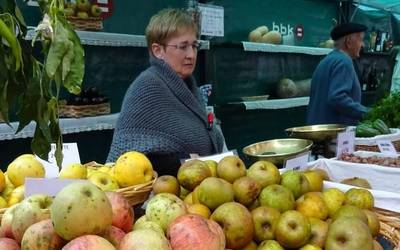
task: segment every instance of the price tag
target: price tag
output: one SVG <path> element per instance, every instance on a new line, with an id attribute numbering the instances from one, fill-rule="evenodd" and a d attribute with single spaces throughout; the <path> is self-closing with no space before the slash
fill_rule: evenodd
<path id="1" fill-rule="evenodd" d="M 397 155 L 397 152 L 394 146 L 391 141 L 387 140 L 377 140 L 377 143 L 381 153 L 389 155 Z"/>
<path id="2" fill-rule="evenodd" d="M 201 13 L 201 35 L 223 37 L 224 35 L 224 8 L 220 6 L 217 6 L 208 4 L 204 4 L 198 3 L 198 7 Z"/>
<path id="3" fill-rule="evenodd" d="M 306 153 L 299 155 L 291 159 L 287 159 L 284 165 L 285 169 L 292 170 L 299 170 L 307 166 L 308 160 L 309 162 L 310 151 L 307 151 Z"/>
<path id="4" fill-rule="evenodd" d="M 355 136 L 355 132 L 353 131 L 348 131 L 344 132 L 338 133 L 337 140 L 336 157 L 338 157 L 344 153 L 348 153 L 349 154 L 354 152 L 354 146 Z"/>
<path id="5" fill-rule="evenodd" d="M 51 144 L 51 149 L 48 155 L 48 161 L 43 160 L 37 156 L 36 157 L 44 166 L 46 173 L 46 178 L 51 178 L 58 177 L 59 173 L 59 169 L 56 162 L 55 155 L 56 146 L 55 144 Z M 63 151 L 62 149 L 63 158 L 62 167 L 72 163 L 80 163 L 80 158 L 77 143 L 63 143 Z"/>
<path id="6" fill-rule="evenodd" d="M 48 195 L 54 197 L 61 189 L 70 184 L 74 182 L 89 182 L 86 180 L 71 179 L 67 179 L 49 178 L 51 179 L 43 178 L 26 178 L 25 181 L 25 198 L 35 194 L 43 194 Z"/>

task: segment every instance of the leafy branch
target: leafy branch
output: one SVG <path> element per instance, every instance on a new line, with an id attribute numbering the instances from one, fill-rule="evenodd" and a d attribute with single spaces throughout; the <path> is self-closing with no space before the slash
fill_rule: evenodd
<path id="1" fill-rule="evenodd" d="M 15 0 L 0 0 L 0 112 L 7 124 L 10 123 L 9 114 L 12 109 L 16 110 L 19 125 L 16 134 L 32 121 L 37 123 L 31 145 L 32 151 L 41 158 L 47 160 L 48 154 L 51 148 L 51 143 L 56 143 L 56 149 L 55 154 L 58 167 L 62 162 L 62 134 L 59 126 L 58 105 L 58 99 L 61 87 L 65 88 L 71 93 L 76 94 L 80 93 L 84 70 L 84 52 L 79 38 L 71 26 L 67 21 L 64 14 L 64 0 L 40 0 L 39 4 L 43 15 L 43 19 L 36 29 L 36 34 L 31 44 L 25 39 L 27 27 Z M 41 62 L 33 56 L 32 48 L 37 38 L 39 38 L 42 46 L 43 62 Z"/>

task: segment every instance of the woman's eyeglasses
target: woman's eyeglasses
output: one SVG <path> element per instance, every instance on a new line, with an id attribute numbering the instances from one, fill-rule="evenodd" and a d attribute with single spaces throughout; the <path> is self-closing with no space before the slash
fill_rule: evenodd
<path id="1" fill-rule="evenodd" d="M 187 52 L 190 46 L 194 51 L 197 51 L 201 46 L 202 45 L 198 42 L 195 42 L 191 44 L 186 43 L 182 44 L 167 44 L 163 45 L 166 46 L 175 47 L 173 48 L 178 49 L 183 52 Z"/>

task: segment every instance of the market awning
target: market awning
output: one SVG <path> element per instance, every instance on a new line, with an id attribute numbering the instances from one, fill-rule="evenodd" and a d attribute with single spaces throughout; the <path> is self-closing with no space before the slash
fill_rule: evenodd
<path id="1" fill-rule="evenodd" d="M 398 0 L 355 0 L 352 2 L 356 3 L 359 3 L 365 5 L 373 7 L 380 9 L 383 9 L 387 11 L 392 12 L 400 13 L 400 1 Z"/>

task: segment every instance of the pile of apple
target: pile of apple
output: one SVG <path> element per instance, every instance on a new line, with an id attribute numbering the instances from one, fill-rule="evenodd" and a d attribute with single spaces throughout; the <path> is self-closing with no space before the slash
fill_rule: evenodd
<path id="1" fill-rule="evenodd" d="M 74 182 L 61 190 L 54 199 L 50 196 L 37 194 L 29 197 L 7 209 L 1 220 L 0 235 L 0 249 L 15 250 L 24 249 L 39 250 L 115 250 L 124 237 L 131 231 L 134 220 L 134 213 L 132 208 L 122 195 L 114 192 L 104 192 L 94 185 L 88 182 Z"/>
<path id="2" fill-rule="evenodd" d="M 238 156 L 227 156 L 219 162 L 194 160 L 186 162 L 180 167 L 177 176 L 160 176 L 153 185 L 154 196 L 148 201 L 145 215 L 135 222 L 133 234 L 136 230 L 153 229 L 159 236 L 148 236 L 146 242 L 141 242 L 141 249 L 169 249 L 180 250 L 189 249 L 193 250 L 208 249 L 254 249 L 269 250 L 290 249 L 313 250 L 323 249 L 332 250 L 364 250 L 381 249 L 379 243 L 374 240 L 380 229 L 380 223 L 376 214 L 371 210 L 374 206 L 374 198 L 367 189 L 351 188 L 345 193 L 335 188 L 323 190 L 323 179 L 327 177 L 323 170 L 295 171 L 287 171 L 281 174 L 275 165 L 266 161 L 259 161 L 247 168 Z"/>
<path id="3" fill-rule="evenodd" d="M 89 0 L 76 0 L 76 3 L 71 2 L 69 1 L 65 3 L 65 5 L 64 12 L 67 17 L 73 16 L 71 17 L 77 17 L 83 19 L 87 19 L 90 17 L 98 17 L 102 14 L 102 9 L 97 5 L 96 4 L 92 4 Z"/>
<path id="4" fill-rule="evenodd" d="M 64 167 L 60 173 L 59 178 L 64 179 L 86 179 L 104 191 L 110 191 L 147 182 L 153 180 L 153 171 L 152 164 L 144 154 L 132 151 L 124 154 L 119 157 L 115 164 L 109 164 L 83 165 L 79 163 L 70 164 Z M 26 177 L 35 178 L 45 178 L 45 170 L 41 162 L 37 160 L 35 156 L 31 154 L 25 154 L 18 157 L 8 165 L 7 170 L 4 175 L 0 169 L 0 208 L 9 207 L 22 201 L 24 197 L 24 183 Z"/>

